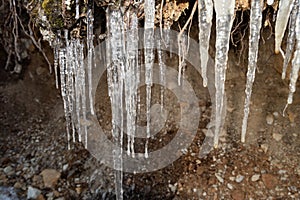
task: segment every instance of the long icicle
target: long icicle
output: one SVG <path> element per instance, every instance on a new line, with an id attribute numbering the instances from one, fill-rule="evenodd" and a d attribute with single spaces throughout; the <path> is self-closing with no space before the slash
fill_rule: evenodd
<path id="1" fill-rule="evenodd" d="M 282 74 L 282 79 L 285 79 L 286 75 L 286 71 L 292 57 L 292 54 L 294 50 L 295 44 L 295 26 L 297 14 L 297 8 L 299 5 L 299 1 L 297 0 L 295 0 L 290 16 L 288 32 L 287 40 L 286 51 L 284 59 Z"/>
<path id="2" fill-rule="evenodd" d="M 294 57 L 292 63 L 292 69 L 290 78 L 289 89 L 290 91 L 288 97 L 287 103 L 283 113 L 284 113 L 288 105 L 292 104 L 293 100 L 293 95 L 296 90 L 296 84 L 298 79 L 300 64 L 300 6 L 298 6 L 297 9 L 297 17 L 295 27 L 296 45 L 296 49 L 294 53 Z"/>
<path id="3" fill-rule="evenodd" d="M 109 36 L 110 36 L 109 44 L 111 52 L 108 56 L 111 57 L 110 65 L 108 67 L 108 81 L 110 84 L 109 91 L 112 108 L 112 133 L 115 143 L 115 147 L 113 151 L 114 167 L 116 169 L 115 178 L 115 182 L 116 198 L 122 200 L 123 198 L 123 189 L 122 185 L 123 177 L 123 156 L 122 158 L 123 150 L 123 91 L 125 75 L 125 62 L 124 64 L 125 59 L 124 30 L 123 26 L 124 24 L 122 15 L 120 10 L 116 9 L 111 9 L 108 15 L 108 21 L 107 19 Z"/>
<path id="4" fill-rule="evenodd" d="M 215 84 L 216 92 L 215 96 L 216 106 L 216 111 L 214 143 L 214 147 L 217 148 L 218 144 L 219 134 L 221 130 L 222 112 L 223 114 L 224 104 L 225 83 L 226 77 L 226 72 L 228 57 L 229 43 L 230 35 L 234 17 L 235 0 L 214 0 L 214 6 L 216 13 L 216 45 L 215 68 Z"/>
<path id="5" fill-rule="evenodd" d="M 250 27 L 249 46 L 248 65 L 247 80 L 245 92 L 246 96 L 245 99 L 244 110 L 244 114 L 242 128 L 241 141 L 245 143 L 245 139 L 247 128 L 247 124 L 248 120 L 250 103 L 252 91 L 253 84 L 255 77 L 255 73 L 257 65 L 258 50 L 259 48 L 260 31 L 262 22 L 262 9 L 261 0 L 252 0 L 251 3 Z"/>
<path id="6" fill-rule="evenodd" d="M 209 56 L 208 49 L 209 51 L 209 42 L 210 38 L 212 21 L 213 15 L 213 4 L 212 0 L 198 0 L 198 12 L 199 32 L 199 47 L 201 66 L 201 71 L 203 82 L 203 86 L 206 87 L 207 85 L 207 64 Z"/>
<path id="7" fill-rule="evenodd" d="M 126 52 L 126 61 L 127 61 L 125 69 L 125 78 L 124 82 L 125 86 L 125 93 L 127 117 L 127 136 L 128 140 L 127 147 L 127 154 L 135 157 L 134 148 L 134 140 L 136 128 L 136 120 L 137 98 L 137 91 L 139 83 L 139 73 L 137 69 L 138 49 L 138 42 L 139 38 L 138 33 L 138 21 L 136 13 L 132 13 L 130 17 L 130 12 L 127 12 L 127 18 L 130 23 L 128 24 L 129 30 L 127 30 L 126 47 L 127 47 Z"/>
<path id="8" fill-rule="evenodd" d="M 88 82 L 89 88 L 88 95 L 89 93 L 90 110 L 92 115 L 94 115 L 94 106 L 92 92 L 92 67 L 94 66 L 93 63 L 94 52 L 93 37 L 94 39 L 93 32 L 93 20 L 94 22 L 93 13 L 93 5 L 88 5 L 87 16 L 86 15 L 87 23 L 87 56 L 88 78 Z M 90 4 L 93 4 L 93 0 L 92 3 Z"/>
<path id="9" fill-rule="evenodd" d="M 147 137 L 145 147 L 145 157 L 148 158 L 148 141 L 150 137 L 150 114 L 151 98 L 152 76 L 152 69 L 154 62 L 154 54 L 153 50 L 154 38 L 154 29 L 155 7 L 155 1 L 153 0 L 145 0 L 144 10 L 145 12 L 145 23 L 144 42 L 144 46 L 145 50 L 144 54 L 145 60 L 145 73 L 146 95 L 146 110 L 147 126 L 146 130 L 147 134 Z"/>

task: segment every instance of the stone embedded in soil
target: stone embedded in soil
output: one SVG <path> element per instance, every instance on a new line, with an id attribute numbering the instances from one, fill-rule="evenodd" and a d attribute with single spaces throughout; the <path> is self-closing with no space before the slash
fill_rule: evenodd
<path id="1" fill-rule="evenodd" d="M 10 176 L 10 175 L 14 174 L 14 171 L 12 167 L 10 166 L 8 166 L 4 168 L 3 171 L 6 175 Z"/>
<path id="2" fill-rule="evenodd" d="M 227 187 L 231 190 L 233 189 L 233 185 L 229 183 L 227 183 Z"/>
<path id="3" fill-rule="evenodd" d="M 37 199 L 38 197 L 41 193 L 42 192 L 38 189 L 34 188 L 31 186 L 28 187 L 27 195 L 27 199 Z"/>
<path id="4" fill-rule="evenodd" d="M 245 195 L 244 191 L 240 190 L 234 190 L 231 195 L 232 199 L 235 200 L 244 200 L 245 199 Z"/>
<path id="5" fill-rule="evenodd" d="M 57 182 L 59 179 L 61 175 L 61 173 L 53 169 L 46 169 L 44 170 L 43 170 L 41 174 L 43 177 L 44 186 L 47 188 L 54 188 L 56 186 Z"/>
<path id="6" fill-rule="evenodd" d="M 273 135 L 273 140 L 274 138 L 277 142 L 280 141 L 282 139 L 283 135 L 277 133 L 273 133 L 272 137 Z"/>
<path id="7" fill-rule="evenodd" d="M 268 144 L 263 144 L 262 143 L 261 148 L 264 152 L 265 154 L 267 152 L 269 147 Z"/>
<path id="8" fill-rule="evenodd" d="M 260 177 L 260 174 L 255 174 L 251 177 L 251 181 L 254 182 L 258 181 Z"/>
<path id="9" fill-rule="evenodd" d="M 245 176 L 239 175 L 237 175 L 235 179 L 236 182 L 239 183 L 243 181 L 244 177 Z"/>
<path id="10" fill-rule="evenodd" d="M 272 114 L 268 114 L 266 117 L 266 121 L 268 125 L 272 125 L 274 121 L 274 118 Z"/>
<path id="11" fill-rule="evenodd" d="M 224 180 L 220 175 L 216 173 L 215 175 L 219 182 L 223 183 L 224 181 Z"/>
<path id="12" fill-rule="evenodd" d="M 267 189 L 271 189 L 275 188 L 278 182 L 277 178 L 275 178 L 277 177 L 271 174 L 263 174 L 262 177 L 263 182 Z"/>

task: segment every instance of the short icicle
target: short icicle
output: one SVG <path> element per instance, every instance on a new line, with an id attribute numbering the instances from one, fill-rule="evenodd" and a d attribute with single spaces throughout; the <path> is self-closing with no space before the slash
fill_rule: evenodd
<path id="1" fill-rule="evenodd" d="M 255 77 L 255 73 L 257 65 L 257 60 L 259 47 L 260 31 L 262 23 L 262 7 L 261 0 L 252 0 L 251 2 L 250 29 L 249 44 L 248 65 L 247 80 L 245 92 L 246 96 L 245 98 L 244 109 L 244 114 L 242 128 L 241 141 L 245 143 L 245 138 L 247 129 L 247 125 L 249 113 L 250 103 L 252 91 L 253 84 Z"/>
<path id="2" fill-rule="evenodd" d="M 215 67 L 215 84 L 216 92 L 215 96 L 216 106 L 215 132 L 214 139 L 214 147 L 217 148 L 218 144 L 219 134 L 221 130 L 222 113 L 224 112 L 224 104 L 225 88 L 226 72 L 228 57 L 229 43 L 230 35 L 234 17 L 235 0 L 214 0 L 214 6 L 216 14 L 216 44 Z"/>

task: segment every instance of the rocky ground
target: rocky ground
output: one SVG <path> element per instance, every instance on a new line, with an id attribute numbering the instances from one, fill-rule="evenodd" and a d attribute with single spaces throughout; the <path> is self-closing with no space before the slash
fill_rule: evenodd
<path id="1" fill-rule="evenodd" d="M 299 132 L 300 118 L 299 114 L 300 108 L 300 93 L 296 91 L 294 104 L 289 107 L 285 116 L 281 116 L 288 93 L 288 81 L 281 80 L 280 69 L 282 58 L 278 55 L 273 54 L 274 40 L 265 38 L 265 43 L 261 42 L 260 55 L 258 63 L 259 67 L 253 92 L 247 137 L 247 142 L 243 144 L 239 142 L 243 110 L 246 65 L 239 52 L 232 50 L 230 55 L 226 86 L 227 102 L 227 114 L 224 131 L 220 139 L 220 146 L 202 159 L 198 158 L 199 148 L 203 141 L 206 126 L 209 121 L 211 110 L 211 104 L 206 90 L 196 92 L 200 100 L 199 105 L 204 113 L 200 121 L 199 130 L 190 148 L 174 163 L 158 171 L 142 174 L 136 174 L 124 173 L 123 189 L 125 199 L 233 199 L 237 200 L 248 199 L 300 199 L 300 137 Z M 30 63 L 20 76 L 0 70 L 0 199 L 55 199 L 59 200 L 78 199 L 114 199 L 114 171 L 100 163 L 80 144 L 74 144 L 68 151 L 63 108 L 59 90 L 55 90 L 55 81 L 53 75 L 48 73 L 47 66 L 38 52 L 34 50 L 31 55 Z M 110 128 L 109 119 L 109 105 L 107 91 L 100 94 L 99 99 L 106 99 L 105 103 L 100 103 L 97 110 L 102 114 L 106 126 Z M 200 78 L 188 67 L 186 73 L 187 79 L 192 82 L 194 87 L 200 87 L 201 83 Z M 172 130 L 168 130 L 170 137 L 172 137 Z"/>

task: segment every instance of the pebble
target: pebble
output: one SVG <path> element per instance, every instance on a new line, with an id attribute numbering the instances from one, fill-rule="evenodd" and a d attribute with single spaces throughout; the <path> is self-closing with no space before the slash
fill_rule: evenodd
<path id="1" fill-rule="evenodd" d="M 224 181 L 224 180 L 220 175 L 216 173 L 215 175 L 219 182 L 223 183 Z"/>
<path id="2" fill-rule="evenodd" d="M 268 125 L 272 125 L 274 121 L 274 119 L 273 115 L 269 114 L 266 116 L 266 121 Z"/>
<path id="3" fill-rule="evenodd" d="M 277 186 L 278 181 L 276 177 L 274 175 L 270 174 L 263 174 L 262 177 L 263 182 L 267 189 L 271 189 L 275 188 L 276 184 Z"/>
<path id="4" fill-rule="evenodd" d="M 273 133 L 272 137 L 273 135 L 273 140 L 274 138 L 277 142 L 280 141 L 282 139 L 283 135 L 277 133 Z"/>
<path id="5" fill-rule="evenodd" d="M 43 177 L 44 186 L 47 188 L 54 188 L 56 186 L 57 182 L 61 175 L 62 174 L 54 169 L 46 169 L 44 170 L 43 170 L 41 174 Z"/>
<path id="6" fill-rule="evenodd" d="M 265 154 L 267 152 L 269 147 L 268 144 L 263 144 L 262 143 L 261 148 L 264 152 Z"/>
<path id="7" fill-rule="evenodd" d="M 229 183 L 227 183 L 227 187 L 231 190 L 233 189 L 233 185 Z"/>
<path id="8" fill-rule="evenodd" d="M 254 182 L 258 181 L 260 177 L 260 174 L 255 174 L 251 177 L 251 181 Z"/>
<path id="9" fill-rule="evenodd" d="M 276 110 L 274 113 L 273 111 L 273 116 L 276 118 L 280 117 L 279 116 L 279 114 Z"/>
<path id="10" fill-rule="evenodd" d="M 63 170 L 64 172 L 67 171 L 67 170 L 69 166 L 70 165 L 67 164 L 63 165 Z"/>
<path id="11" fill-rule="evenodd" d="M 237 200 L 244 200 L 245 198 L 245 193 L 243 191 L 239 190 L 234 190 L 231 195 L 232 197 L 232 199 Z"/>
<path id="12" fill-rule="evenodd" d="M 42 192 L 38 189 L 34 188 L 31 186 L 28 187 L 27 195 L 27 199 L 37 199 L 38 197 L 41 193 Z"/>
<path id="13" fill-rule="evenodd" d="M 3 171 L 5 174 L 9 176 L 13 174 L 14 172 L 13 168 L 10 166 L 8 166 L 4 168 Z"/>
<path id="14" fill-rule="evenodd" d="M 237 175 L 235 179 L 236 182 L 239 183 L 243 181 L 244 177 L 245 176 L 239 175 Z"/>

